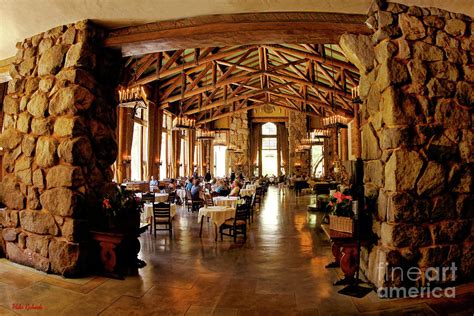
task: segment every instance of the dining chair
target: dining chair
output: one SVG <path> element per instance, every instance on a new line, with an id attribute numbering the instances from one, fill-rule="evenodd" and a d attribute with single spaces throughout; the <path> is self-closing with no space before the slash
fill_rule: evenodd
<path id="1" fill-rule="evenodd" d="M 248 206 L 244 204 L 237 205 L 235 214 L 234 218 L 226 220 L 219 228 L 220 235 L 222 241 L 224 235 L 229 236 L 234 238 L 234 242 L 236 242 L 237 236 L 238 234 L 242 234 L 244 238 L 244 242 L 246 241 L 247 233 L 247 221 L 249 210 Z M 229 232 L 225 232 L 226 229 Z"/>
<path id="2" fill-rule="evenodd" d="M 213 198 L 211 194 L 205 194 L 205 200 L 206 206 L 214 206 Z"/>
<path id="3" fill-rule="evenodd" d="M 172 221 L 170 209 L 170 203 L 161 202 L 159 203 L 154 203 L 153 206 L 153 218 L 154 236 L 156 239 L 156 231 L 159 230 L 167 230 L 169 231 L 169 235 L 171 238 L 172 234 Z M 162 225 L 166 227 L 164 228 L 157 228 L 157 225 Z"/>
<path id="4" fill-rule="evenodd" d="M 167 202 L 171 204 L 175 203 L 176 199 L 176 191 L 170 191 L 168 194 L 168 200 Z"/>

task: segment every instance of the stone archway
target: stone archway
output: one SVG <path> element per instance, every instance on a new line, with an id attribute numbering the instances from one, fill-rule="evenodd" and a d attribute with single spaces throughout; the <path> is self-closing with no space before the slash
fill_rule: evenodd
<path id="1" fill-rule="evenodd" d="M 376 201 L 377 209 L 370 210 L 373 221 L 373 230 L 378 237 L 378 243 L 368 251 L 363 252 L 362 268 L 369 280 L 378 286 L 408 286 L 406 272 L 409 267 L 418 267 L 423 271 L 430 267 L 449 267 L 453 261 L 459 271 L 455 275 L 469 278 L 473 276 L 474 266 L 472 235 L 471 231 L 473 214 L 472 175 L 474 158 L 473 149 L 474 135 L 472 127 L 473 84 L 474 80 L 472 59 L 474 26 L 470 17 L 433 8 L 408 7 L 400 4 L 390 3 L 385 7 L 373 6 L 367 21 L 373 32 L 373 36 L 350 34 L 341 36 L 340 45 L 348 59 L 358 67 L 361 73 L 360 93 L 364 103 L 361 108 L 362 124 L 362 158 L 364 162 L 364 179 L 366 196 Z M 404 272 L 396 271 L 395 267 L 402 267 Z M 426 285 L 423 277 L 421 284 Z"/>

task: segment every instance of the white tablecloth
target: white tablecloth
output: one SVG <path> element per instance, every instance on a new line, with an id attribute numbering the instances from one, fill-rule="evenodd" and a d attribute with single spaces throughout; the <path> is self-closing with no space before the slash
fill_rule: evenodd
<path id="1" fill-rule="evenodd" d="M 214 197 L 213 200 L 215 206 L 222 206 L 231 207 L 235 208 L 238 202 L 239 198 L 240 197 Z"/>
<path id="2" fill-rule="evenodd" d="M 177 189 L 176 192 L 177 196 L 180 197 L 181 200 L 184 201 L 186 197 L 186 190 L 184 189 Z"/>
<path id="3" fill-rule="evenodd" d="M 249 184 L 244 188 L 247 189 L 256 190 L 257 186 L 258 185 L 253 184 Z"/>
<path id="4" fill-rule="evenodd" d="M 239 193 L 240 193 L 240 196 L 251 196 L 255 193 L 255 189 L 241 189 Z"/>
<path id="5" fill-rule="evenodd" d="M 167 193 L 155 193 L 155 202 L 167 202 L 168 200 L 168 198 L 169 194 Z"/>
<path id="6" fill-rule="evenodd" d="M 153 204 L 151 203 L 145 203 L 144 206 L 144 211 L 141 215 L 141 222 L 147 223 L 145 222 L 151 222 L 150 220 L 153 216 Z M 177 209 L 177 208 L 176 204 L 171 204 L 170 207 L 170 213 L 172 218 L 176 215 Z"/>
<path id="7" fill-rule="evenodd" d="M 198 218 L 198 223 L 202 222 L 201 221 L 202 216 L 205 216 L 210 218 L 214 224 L 218 227 L 223 224 L 226 220 L 234 217 L 235 215 L 235 208 L 222 206 L 212 206 L 208 207 L 203 207 L 199 209 Z"/>

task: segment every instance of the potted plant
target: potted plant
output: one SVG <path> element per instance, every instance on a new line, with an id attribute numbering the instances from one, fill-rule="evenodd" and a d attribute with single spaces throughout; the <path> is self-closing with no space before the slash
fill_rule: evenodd
<path id="1" fill-rule="evenodd" d="M 330 229 L 332 230 L 344 232 L 352 234 L 354 230 L 353 220 L 352 219 L 353 213 L 351 209 L 352 197 L 349 195 L 345 195 L 340 192 L 335 192 L 330 196 L 328 206 L 330 212 L 329 218 L 330 222 Z"/>
<path id="2" fill-rule="evenodd" d="M 93 239 L 98 242 L 100 249 L 100 259 L 102 266 L 103 273 L 107 276 L 123 279 L 124 275 L 137 273 L 137 268 L 145 266 L 144 262 L 138 259 L 137 255 L 140 249 L 140 243 L 138 239 L 140 231 L 140 221 L 141 205 L 140 200 L 132 191 L 128 191 L 123 188 L 114 185 L 106 188 L 101 203 L 100 209 L 101 219 L 92 234 Z"/>

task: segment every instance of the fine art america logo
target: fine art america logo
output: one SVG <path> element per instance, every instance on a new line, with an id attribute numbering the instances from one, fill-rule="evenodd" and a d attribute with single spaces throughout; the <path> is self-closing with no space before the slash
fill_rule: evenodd
<path id="1" fill-rule="evenodd" d="M 417 298 L 439 298 L 443 297 L 448 298 L 454 298 L 456 293 L 455 287 L 438 287 L 440 286 L 431 287 L 429 282 L 433 282 L 437 284 L 448 284 L 454 282 L 456 279 L 456 272 L 458 269 L 453 261 L 450 266 L 442 267 L 429 267 L 421 270 L 419 267 L 411 267 L 405 270 L 401 267 L 390 267 L 388 270 L 388 263 L 381 263 L 378 268 L 380 272 L 384 273 L 385 277 L 385 281 L 398 279 L 403 284 L 414 284 L 415 286 L 394 287 L 382 287 L 378 288 L 377 293 L 380 298 L 400 298 L 404 297 Z M 417 286 L 423 278 L 425 286 Z"/>

